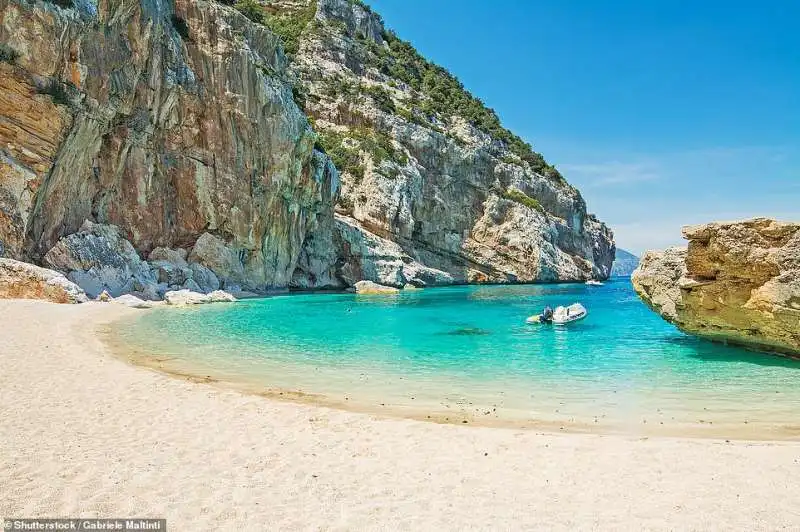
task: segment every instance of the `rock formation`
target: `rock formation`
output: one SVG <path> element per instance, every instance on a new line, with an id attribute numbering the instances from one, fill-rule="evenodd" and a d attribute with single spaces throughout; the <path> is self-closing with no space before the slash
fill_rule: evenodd
<path id="1" fill-rule="evenodd" d="M 622 249 L 617 248 L 614 261 L 611 270 L 611 276 L 629 277 L 638 266 L 640 258 Z"/>
<path id="2" fill-rule="evenodd" d="M 392 287 L 375 283 L 373 281 L 358 281 L 354 286 L 356 293 L 364 295 L 378 295 L 395 294 L 399 293 L 399 289 Z"/>
<path id="3" fill-rule="evenodd" d="M 175 291 L 170 291 L 165 294 L 164 299 L 167 305 L 180 306 L 193 305 L 223 302 L 235 302 L 236 298 L 232 295 L 224 291 L 219 290 L 206 294 L 194 292 L 186 289 Z"/>
<path id="4" fill-rule="evenodd" d="M 116 227 L 142 257 L 158 247 L 191 249 L 202 235 L 213 235 L 219 253 L 237 257 L 236 282 L 251 289 L 288 285 L 304 242 L 326 218 L 332 219 L 332 199 L 338 195 L 338 176 L 326 156 L 314 152 L 315 136 L 304 113 L 295 105 L 279 39 L 263 26 L 254 24 L 234 9 L 213 1 L 179 0 L 173 2 L 74 2 L 74 7 L 64 9 L 51 2 L 0 0 L 0 41 L 18 56 L 12 61 L 0 62 L 0 237 L 8 257 L 39 261 L 63 238 L 79 231 L 85 220 Z"/>
<path id="5" fill-rule="evenodd" d="M 357 0 L 279 0 L 264 3 L 270 8 L 266 23 L 278 26 L 273 21 L 306 26 L 296 41 L 292 64 L 305 100 L 305 111 L 312 117 L 322 145 L 337 164 L 342 178 L 341 200 L 337 204 L 334 253 L 324 257 L 317 253 L 317 263 L 329 262 L 333 277 L 352 285 L 353 276 L 392 286 L 484 282 L 515 282 L 602 279 L 608 277 L 615 252 L 611 232 L 587 212 L 583 197 L 540 155 L 500 125 L 496 115 L 468 92 L 445 70 L 424 60 L 411 46 L 386 29 L 379 15 Z"/>
<path id="6" fill-rule="evenodd" d="M 683 235 L 689 242 L 688 248 L 671 248 L 664 251 L 652 251 L 645 254 L 638 269 L 632 275 L 633 286 L 645 303 L 667 320 L 686 332 L 714 340 L 723 341 L 756 349 L 800 356 L 800 223 L 782 223 L 762 217 L 748 221 L 691 226 L 683 228 Z"/>
<path id="7" fill-rule="evenodd" d="M 517 282 L 606 278 L 614 255 L 612 232 L 587 212 L 584 200 L 542 157 L 500 125 L 496 117 L 444 70 L 429 63 L 384 27 L 378 15 L 352 0 L 289 0 L 256 3 L 246 16 L 227 4 L 210 0 L 177 0 L 170 2 L 0 0 L 0 256 L 57 267 L 94 297 L 105 290 L 112 296 L 130 292 L 144 299 L 160 299 L 169 289 L 191 291 L 344 288 L 364 279 L 395 287 L 474 282 Z"/>
<path id="8" fill-rule="evenodd" d="M 111 300 L 111 302 L 133 308 L 142 309 L 152 308 L 155 304 L 152 302 L 143 300 L 137 297 L 130 294 L 125 294 Z"/>
<path id="9" fill-rule="evenodd" d="M 42 299 L 58 303 L 83 303 L 89 299 L 81 288 L 58 272 L 11 259 L 0 258 L 0 298 L 7 299 L 13 298 L 30 299 Z"/>
<path id="10" fill-rule="evenodd" d="M 146 262 L 142 261 L 130 242 L 121 237 L 118 227 L 96 224 L 86 220 L 79 231 L 61 239 L 45 254 L 44 261 L 48 267 L 67 273 L 68 278 L 83 288 L 91 298 L 97 297 L 104 291 L 113 297 L 132 292 L 144 293 L 157 291 L 157 277 Z"/>

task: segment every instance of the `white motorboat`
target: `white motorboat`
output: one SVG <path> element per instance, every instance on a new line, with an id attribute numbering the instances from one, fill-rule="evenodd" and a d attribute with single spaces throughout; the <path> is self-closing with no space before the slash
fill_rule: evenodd
<path id="1" fill-rule="evenodd" d="M 585 307 L 579 303 L 575 303 L 566 307 L 562 306 L 559 306 L 553 311 L 551 320 L 546 320 L 543 315 L 539 314 L 531 316 L 526 319 L 526 323 L 532 324 L 537 323 L 551 323 L 561 325 L 584 319 L 589 314 Z"/>
<path id="2" fill-rule="evenodd" d="M 561 325 L 581 320 L 587 317 L 588 311 L 579 303 L 575 303 L 566 307 L 562 306 L 557 307 L 554 311 L 552 320 L 554 324 Z"/>
<path id="3" fill-rule="evenodd" d="M 584 284 L 588 285 L 593 286 L 603 286 L 603 283 L 597 280 L 589 280 Z"/>

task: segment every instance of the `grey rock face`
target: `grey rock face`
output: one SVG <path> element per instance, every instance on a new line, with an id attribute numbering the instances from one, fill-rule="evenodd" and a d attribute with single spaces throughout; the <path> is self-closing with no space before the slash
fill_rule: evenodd
<path id="1" fill-rule="evenodd" d="M 209 233 L 204 233 L 196 242 L 189 256 L 189 260 L 193 263 L 197 263 L 214 272 L 223 285 L 241 284 L 248 287 L 244 266 L 248 258 L 247 250 L 242 248 L 237 249 L 228 245 L 221 239 Z"/>
<path id="2" fill-rule="evenodd" d="M 442 274 L 428 275 L 426 282 L 517 282 L 602 279 L 608 277 L 615 252 L 612 232 L 588 212 L 579 192 L 554 173 L 541 174 L 503 143 L 474 127 L 461 116 L 423 112 L 428 95 L 408 81 L 414 73 L 393 77 L 403 66 L 390 67 L 393 37 L 387 37 L 379 16 L 349 0 L 322 0 L 317 3 L 315 26 L 304 34 L 293 67 L 308 94 L 306 111 L 315 118 L 316 129 L 340 151 L 351 153 L 349 166 L 341 169 L 341 197 L 336 211 L 352 221 L 364 238 L 334 230 L 334 246 L 345 245 L 332 253 L 346 264 L 336 266 L 341 281 L 348 285 L 359 279 L 376 279 L 400 287 L 411 262 Z M 384 244 L 368 246 L 375 251 L 353 252 L 353 238 L 394 243 L 398 250 Z M 307 255 L 320 258 L 320 240 L 315 234 Z M 289 3 L 269 2 L 276 11 L 292 9 Z M 297 285 L 309 285 L 307 275 Z"/>
<path id="3" fill-rule="evenodd" d="M 148 257 L 148 261 L 152 264 L 156 263 L 159 261 L 170 263 L 179 268 L 188 268 L 189 266 L 186 260 L 188 254 L 186 250 L 181 248 L 173 249 L 162 247 L 158 247 L 151 251 Z"/>
<path id="4" fill-rule="evenodd" d="M 166 261 L 156 261 L 150 263 L 150 267 L 153 274 L 159 283 L 165 283 L 169 285 L 181 285 L 192 278 L 192 271 L 188 266 L 182 267 Z"/>
<path id="5" fill-rule="evenodd" d="M 182 287 L 184 289 L 186 289 L 195 292 L 205 293 L 205 291 L 192 279 L 187 279 L 184 283 Z"/>
<path id="6" fill-rule="evenodd" d="M 146 262 L 142 261 L 130 242 L 121 235 L 119 229 L 113 226 L 93 223 L 87 220 L 81 227 L 80 231 L 62 238 L 45 256 L 44 260 L 49 267 L 66 273 L 67 277 L 85 290 L 89 297 L 94 298 L 105 290 L 113 297 L 117 297 L 125 293 L 140 292 L 150 285 L 157 285 L 157 280 Z"/>
<path id="7" fill-rule="evenodd" d="M 169 288 L 166 283 L 161 283 L 157 284 L 146 284 L 134 293 L 139 297 L 148 301 L 158 301 L 162 300 L 165 293 Z"/>
<path id="8" fill-rule="evenodd" d="M 357 3 L 338 0 L 317 0 L 316 19 L 325 24 L 340 22 L 345 24 L 350 34 L 368 39 L 376 43 L 381 43 L 383 27 L 380 17 Z"/>
<path id="9" fill-rule="evenodd" d="M 198 286 L 200 291 L 207 293 L 220 289 L 220 284 L 219 280 L 213 271 L 199 263 L 193 263 L 188 266 L 192 272 L 192 279 Z"/>
<path id="10" fill-rule="evenodd" d="M 336 247 L 334 240 L 335 223 L 334 218 L 334 206 L 339 198 L 340 185 L 338 171 L 328 157 L 316 150 L 314 154 L 315 182 L 330 183 L 329 187 L 322 188 L 318 200 L 320 204 L 320 211 L 326 213 L 317 217 L 315 228 L 303 244 L 290 284 L 292 288 L 309 289 L 338 289 L 348 286 L 336 275 L 336 264 L 339 258 L 339 251 Z"/>
<path id="11" fill-rule="evenodd" d="M 401 288 L 407 284 L 418 286 L 452 284 L 456 280 L 446 272 L 425 266 L 407 254 L 400 245 L 395 242 L 378 237 L 362 229 L 354 219 L 337 215 L 335 239 L 339 255 L 336 275 L 348 285 L 354 285 L 361 279 L 392 287 Z"/>
<path id="12" fill-rule="evenodd" d="M 42 299 L 58 303 L 82 303 L 88 301 L 86 294 L 79 286 L 70 281 L 59 272 L 43 268 L 27 263 L 5 258 L 0 258 L 0 298 L 9 299 Z"/>

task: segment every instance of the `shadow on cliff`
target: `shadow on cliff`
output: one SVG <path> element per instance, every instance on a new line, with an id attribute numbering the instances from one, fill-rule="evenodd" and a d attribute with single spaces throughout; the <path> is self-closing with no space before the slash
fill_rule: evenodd
<path id="1" fill-rule="evenodd" d="M 687 336 L 665 338 L 666 343 L 685 347 L 695 352 L 688 356 L 707 362 L 741 362 L 763 366 L 788 368 L 789 369 L 800 370 L 800 360 L 772 353 L 755 351 L 750 351 L 742 347 L 726 345 L 720 342 L 714 342 L 709 340 Z"/>

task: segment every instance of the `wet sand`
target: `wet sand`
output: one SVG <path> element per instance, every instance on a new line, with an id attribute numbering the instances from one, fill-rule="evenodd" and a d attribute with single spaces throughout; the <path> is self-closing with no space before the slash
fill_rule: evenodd
<path id="1" fill-rule="evenodd" d="M 800 487 L 800 443 L 631 436 L 433 423 L 353 412 L 227 390 L 191 376 L 170 376 L 124 362 L 110 351 L 97 332 L 113 321 L 143 312 L 109 304 L 59 305 L 28 301 L 0 301 L 0 449 L 0 516 L 166 517 L 171 530 L 298 530 L 629 529 L 775 529 L 800 527 L 800 512 L 794 497 Z"/>

